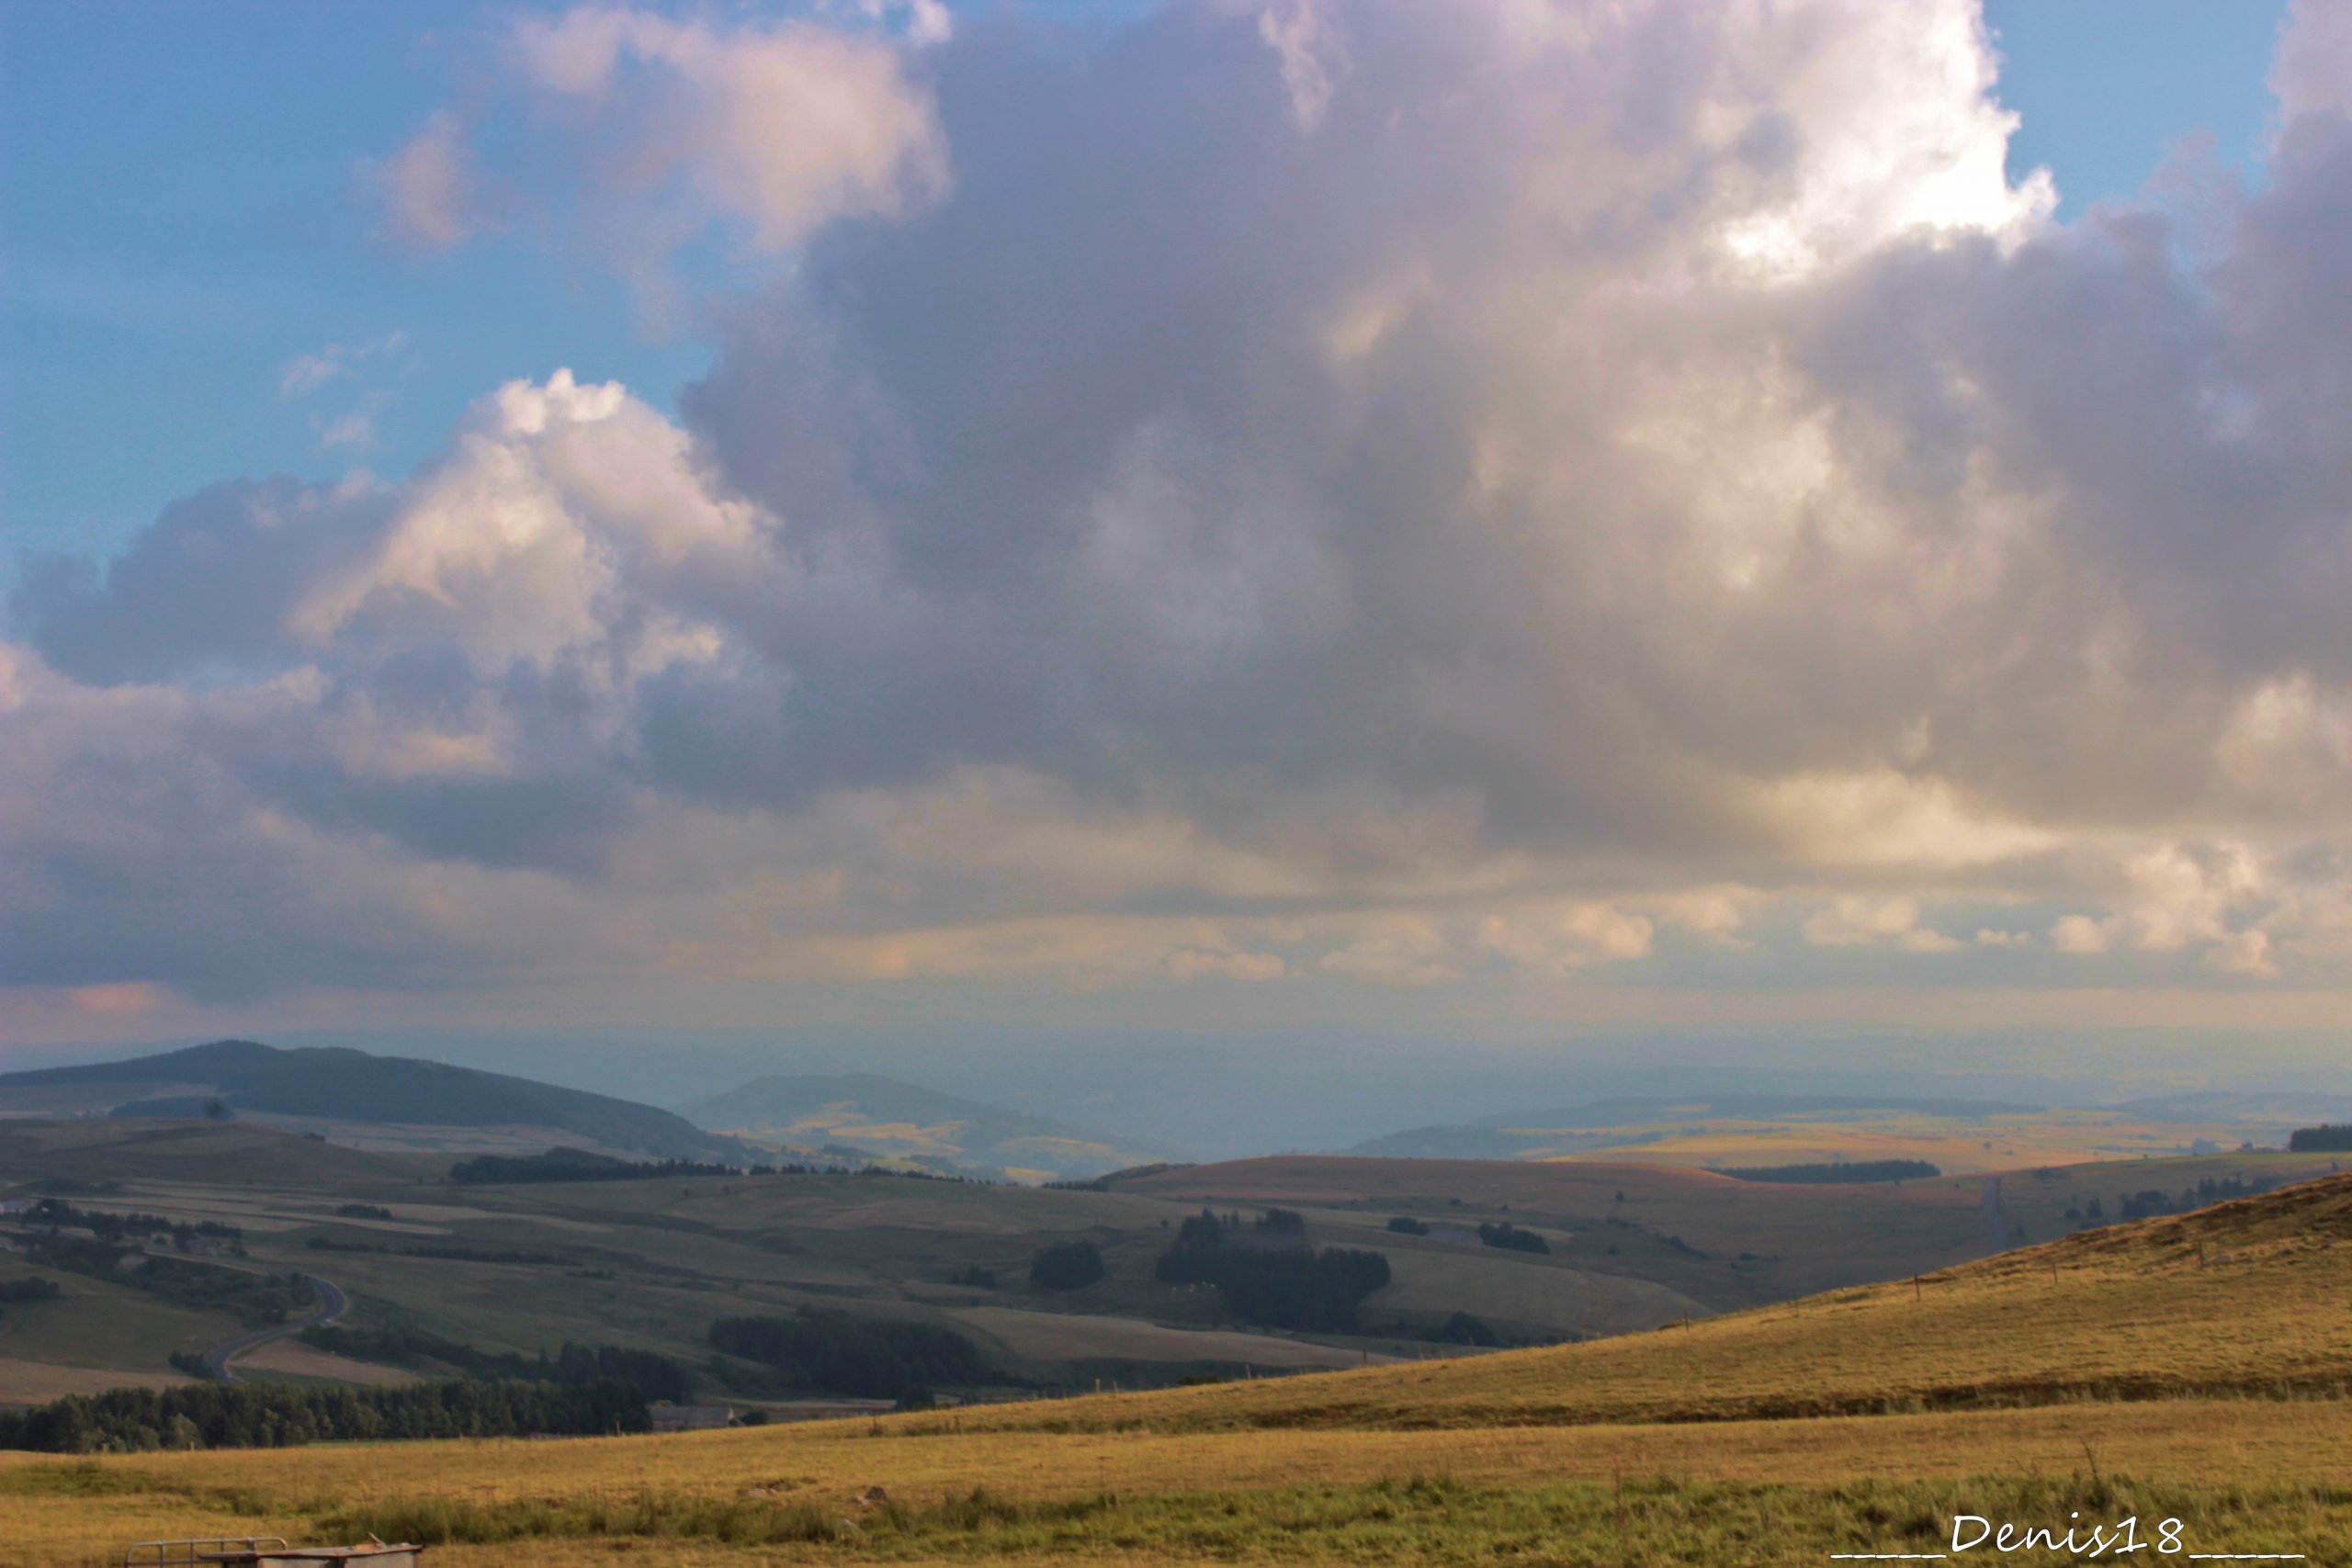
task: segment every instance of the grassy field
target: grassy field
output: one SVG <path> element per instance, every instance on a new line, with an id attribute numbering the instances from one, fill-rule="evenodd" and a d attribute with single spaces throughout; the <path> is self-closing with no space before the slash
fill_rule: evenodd
<path id="1" fill-rule="evenodd" d="M 1832 1551 L 1936 1551 L 1958 1513 L 2030 1523 L 2178 1517 L 2187 1551 L 2294 1552 L 2341 1562 L 2352 1540 L 2352 1176 L 2185 1215 L 2107 1230 L 1932 1275 L 1599 1343 L 1329 1374 L 686 1437 L 72 1459 L 0 1455 L 0 1530 L 25 1568 L 88 1563 L 119 1541 L 166 1534 L 264 1531 L 318 1540 L 381 1533 L 438 1542 L 437 1563 L 527 1568 L 606 1560 L 664 1565 L 795 1562 L 1338 1562 L 1822 1563 Z"/>
<path id="2" fill-rule="evenodd" d="M 93 1120 L 0 1123 L 0 1181 L 66 1180 L 85 1205 L 239 1224 L 254 1266 L 322 1273 L 352 1296 L 354 1325 L 400 1324 L 488 1350 L 534 1353 L 569 1339 L 650 1349 L 701 1366 L 714 1319 L 821 1305 L 911 1318 L 965 1331 L 1015 1378 L 1055 1388 L 1171 1383 L 1182 1376 L 1422 1359 L 1432 1348 L 1415 1337 L 1459 1310 L 1522 1342 L 1617 1336 L 1882 1279 L 1939 1272 L 1993 1250 L 1988 1187 L 2012 1242 L 2065 1234 L 2064 1211 L 2090 1196 L 2253 1176 L 2277 1181 L 2327 1168 L 2325 1156 L 2235 1156 L 2120 1162 L 1869 1186 L 1794 1187 L 1743 1182 L 1688 1167 L 1295 1157 L 1174 1168 L 1089 1191 L 842 1175 L 453 1187 L 436 1160 L 362 1151 L 247 1125 Z M 1366 1302 L 1360 1333 L 1312 1336 L 1247 1330 L 1223 1318 L 1215 1290 L 1158 1282 L 1152 1266 L 1176 1224 L 1205 1203 L 1250 1213 L 1276 1203 L 1304 1213 L 1312 1244 L 1378 1250 L 1389 1259 L 1393 1282 Z M 0 1400 L 34 1399 L 75 1369 L 162 1375 L 169 1354 L 233 1338 L 237 1325 L 164 1304 L 128 1285 L 74 1276 L 71 1301 L 21 1309 L 0 1352 Z M 1049 1293 L 1027 1283 L 1028 1259 L 1045 1244 L 1079 1238 L 1102 1247 L 1109 1276 L 1081 1290 Z M 1476 1225 L 1494 1220 L 1537 1232 L 1552 1251 L 1533 1254 L 1479 1246 Z M 307 1376 L 279 1350 L 254 1364 L 255 1372 Z M 389 1211 L 390 1219 L 337 1215 L 352 1202 Z M 1422 1236 L 1385 1228 L 1400 1213 L 1430 1228 Z M 973 1269 L 992 1271 L 994 1286 L 966 1283 Z"/>
<path id="3" fill-rule="evenodd" d="M 2154 1122 L 2119 1111 L 2066 1109 L 1977 1118 L 1895 1113 L 1781 1114 L 1767 1119 L 1727 1117 L 1573 1132 L 1574 1152 L 1556 1156 L 1618 1164 L 1630 1159 L 1710 1168 L 1905 1158 L 1926 1160 L 1952 1174 L 1979 1174 L 2041 1165 L 2069 1166 L 2163 1157 L 2197 1144 L 2229 1150 L 2253 1135 L 2268 1144 L 2280 1141 L 2278 1130 L 2226 1121 L 2205 1122 Z M 1500 1130 L 1522 1145 L 1522 1157 L 1546 1157 L 1547 1133 L 1541 1128 Z"/>
<path id="4" fill-rule="evenodd" d="M 113 1281 L 28 1267 L 20 1259 L 0 1253 L 0 1284 L 38 1277 L 58 1285 L 59 1294 L 44 1301 L 0 1304 L 0 1401 L 31 1401 L 125 1382 L 169 1383 L 182 1380 L 168 1371 L 167 1356 L 174 1350 L 198 1351 L 244 1332 L 235 1318 L 220 1313 L 191 1310 Z"/>
<path id="5" fill-rule="evenodd" d="M 457 1444 L 73 1461 L 0 1455 L 0 1505 L 12 1565 L 81 1568 L 132 1539 L 259 1531 L 314 1541 L 380 1536 L 435 1541 L 436 1564 L 521 1567 L 609 1561 L 669 1565 L 808 1561 L 1366 1562 L 1815 1562 L 1832 1551 L 1932 1551 L 1955 1512 L 2047 1520 L 2084 1507 L 2189 1520 L 2197 1550 L 2306 1551 L 2340 1562 L 2352 1501 L 2342 1461 L 2352 1425 L 2336 1404 L 2283 1421 L 2277 1407 L 2236 1402 L 2139 1406 L 1578 1430 L 1505 1429 L 1447 1436 L 1387 1431 L 1105 1436 L 1043 1434 L 902 1436 L 889 1420 L 653 1438 Z"/>

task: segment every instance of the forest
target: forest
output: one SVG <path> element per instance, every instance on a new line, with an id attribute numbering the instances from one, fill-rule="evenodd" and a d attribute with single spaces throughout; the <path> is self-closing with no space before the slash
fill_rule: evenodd
<path id="1" fill-rule="evenodd" d="M 555 1356 L 489 1351 L 402 1325 L 390 1325 L 368 1328 L 321 1326 L 305 1330 L 298 1337 L 320 1349 L 361 1360 L 412 1369 L 436 1364 L 473 1380 L 550 1383 L 577 1388 L 609 1380 L 631 1384 L 650 1402 L 687 1403 L 692 1397 L 692 1374 L 681 1362 L 653 1351 L 609 1345 L 591 1346 L 566 1341 Z"/>
<path id="2" fill-rule="evenodd" d="M 759 1364 L 769 1372 L 772 1388 L 778 1393 L 822 1393 L 908 1401 L 937 1385 L 964 1386 L 1003 1380 L 969 1337 L 951 1330 L 912 1322 L 856 1317 L 806 1305 L 790 1316 L 751 1316 L 718 1320 L 708 1332 L 714 1349 Z"/>
<path id="3" fill-rule="evenodd" d="M 62 1453 L 294 1446 L 311 1442 L 643 1432 L 650 1427 L 645 1397 L 634 1385 L 607 1379 L 569 1388 L 549 1382 L 455 1381 L 378 1388 L 299 1387 L 272 1382 L 197 1382 L 164 1390 L 127 1388 L 69 1397 L 21 1411 L 0 1409 L 0 1448 Z"/>
<path id="4" fill-rule="evenodd" d="M 1183 1222 L 1175 1239 L 1158 1259 L 1155 1276 L 1163 1282 L 1214 1284 L 1232 1316 L 1245 1323 L 1308 1331 L 1344 1332 L 1356 1326 L 1362 1301 L 1389 1282 L 1390 1269 L 1385 1255 L 1369 1250 L 1326 1248 L 1318 1252 L 1297 1239 L 1305 1228 L 1289 1211 L 1273 1210 L 1246 1235 L 1238 1214 L 1222 1216 L 1205 1209 Z M 1265 1236 L 1283 1238 L 1271 1245 L 1258 1238 Z"/>

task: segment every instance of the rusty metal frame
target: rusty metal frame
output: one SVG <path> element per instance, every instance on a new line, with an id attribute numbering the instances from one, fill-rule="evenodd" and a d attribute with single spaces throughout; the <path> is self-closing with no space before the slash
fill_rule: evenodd
<path id="1" fill-rule="evenodd" d="M 236 1551 L 257 1556 L 266 1550 L 286 1551 L 288 1544 L 284 1538 L 251 1536 L 243 1538 L 201 1538 L 181 1540 L 156 1540 L 126 1546 L 121 1561 L 122 1568 L 181 1568 L 213 1562 Z"/>

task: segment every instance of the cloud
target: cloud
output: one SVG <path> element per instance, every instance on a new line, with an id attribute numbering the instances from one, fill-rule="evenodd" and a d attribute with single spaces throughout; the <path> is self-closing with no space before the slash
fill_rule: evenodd
<path id="1" fill-rule="evenodd" d="M 1345 68 L 1344 48 L 1336 25 L 1319 0 L 1270 0 L 1258 10 L 1259 36 L 1277 56 L 1294 117 L 1302 130 L 1312 130 L 1320 121 Z"/>
<path id="2" fill-rule="evenodd" d="M 1904 897 L 1882 897 L 1846 895 L 1807 919 L 1803 929 L 1806 941 L 1816 945 L 1835 947 L 1887 945 L 1915 953 L 1946 953 L 1959 950 L 1963 944 L 1957 940 L 1919 925 L 1919 906 L 1915 899 Z"/>
<path id="3" fill-rule="evenodd" d="M 2098 919 L 2080 914 L 2064 916 L 2053 925 L 2049 934 L 2052 946 L 2058 952 L 2076 955 L 2092 955 L 2107 953 L 2113 942 L 2115 921 Z"/>
<path id="4" fill-rule="evenodd" d="M 318 441 L 321 447 L 331 449 L 344 447 L 364 448 L 374 446 L 376 439 L 376 429 L 372 414 L 365 411 L 356 411 L 319 424 Z"/>
<path id="5" fill-rule="evenodd" d="M 302 398 L 338 379 L 347 377 L 373 361 L 398 360 L 407 353 L 410 340 L 405 331 L 395 331 L 376 339 L 350 344 L 333 343 L 298 354 L 279 368 L 277 379 L 279 397 L 288 399 Z"/>
<path id="6" fill-rule="evenodd" d="M 164 998 L 155 987 L 141 982 L 79 987 L 69 993 L 70 1003 L 81 1011 L 107 1018 L 130 1017 L 153 1010 L 164 1004 Z"/>
<path id="7" fill-rule="evenodd" d="M 392 244 L 424 252 L 447 251 L 494 226 L 485 209 L 483 181 L 468 140 L 467 120 L 453 110 L 436 110 L 397 152 L 361 171 L 379 212 L 378 235 Z"/>
<path id="8" fill-rule="evenodd" d="M 891 215 L 936 192 L 945 180 L 945 156 L 929 99 L 908 77 L 900 49 L 887 40 L 801 22 L 721 31 L 639 9 L 582 9 L 551 19 L 527 16 L 515 25 L 514 48 L 518 73 L 526 87 L 617 141 L 603 174 L 625 188 L 652 194 L 674 181 L 703 209 L 743 220 L 753 246 L 772 252 L 797 244 L 820 227 L 849 215 Z M 937 26 L 918 24 L 919 37 L 937 39 Z"/>
<path id="9" fill-rule="evenodd" d="M 592 7 L 515 23 L 493 93 L 554 151 L 554 202 L 628 268 L 716 224 L 741 241 L 760 286 L 712 308 L 717 362 L 668 417 L 623 388 L 553 372 L 486 396 L 405 480 L 231 481 L 176 502 L 111 562 L 35 562 L 15 593 L 5 740 L 12 978 L 233 995 L 299 984 L 468 987 L 575 972 L 1100 985 L 1704 985 L 1774 964 L 1855 983 L 1891 974 L 2214 986 L 2340 979 L 2352 951 L 2352 638 L 2345 626 L 2352 129 L 2303 62 L 2325 43 L 2303 12 L 2281 51 L 2282 128 L 2265 185 L 2199 193 L 2199 244 L 2162 206 L 2109 204 L 2059 225 L 2044 176 L 2013 181 L 1982 20 L 1970 4 L 1202 4 L 1078 35 L 1031 19 L 838 7 L 815 20 L 738 26 Z M 345 361 L 289 364 L 289 389 L 327 385 Z"/>
<path id="10" fill-rule="evenodd" d="M 447 251 L 496 227 L 481 145 L 497 145 L 516 169 L 496 203 L 628 276 L 657 300 L 673 287 L 662 274 L 668 254 L 713 225 L 723 225 L 755 254 L 788 251 L 825 226 L 848 218 L 890 219 L 935 198 L 949 182 L 945 145 L 929 92 L 914 73 L 913 57 L 953 38 L 950 15 L 934 0 L 903 6 L 864 3 L 827 7 L 837 18 L 734 24 L 677 19 L 650 6 L 593 5 L 513 18 L 466 110 L 439 109 L 400 151 L 368 170 L 388 239 L 422 250 Z"/>

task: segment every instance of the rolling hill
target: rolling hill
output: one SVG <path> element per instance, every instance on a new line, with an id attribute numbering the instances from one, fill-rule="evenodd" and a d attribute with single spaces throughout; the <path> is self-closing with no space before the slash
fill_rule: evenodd
<path id="1" fill-rule="evenodd" d="M 1961 1515 L 2034 1524 L 2135 1517 L 2199 1553 L 2287 1553 L 2339 1562 L 2352 1532 L 2340 1455 L 2352 1438 L 2352 1332 L 2340 1308 L 2352 1277 L 2352 1176 L 2335 1176 L 2185 1215 L 2109 1228 L 1947 1270 L 1594 1343 L 1278 1379 L 680 1437 L 111 1456 L 0 1455 L 0 1487 L 23 1560 L 38 1568 L 81 1563 L 133 1538 L 266 1531 L 309 1540 L 407 1539 L 456 1546 L 464 1562 L 532 1566 L 619 1552 L 652 1565 L 833 1562 L 1461 1563 L 1498 1561 L 1805 1565 L 1860 1552 L 1943 1556 Z"/>
<path id="2" fill-rule="evenodd" d="M 349 1127 L 502 1130 L 502 1143 L 582 1145 L 616 1153 L 687 1158 L 743 1157 L 741 1147 L 668 1111 L 638 1103 L 499 1074 L 338 1047 L 283 1049 L 247 1040 L 225 1040 L 142 1057 L 0 1075 L 0 1114 L 204 1117 L 208 1101 L 218 1100 L 237 1117 Z M 459 1146 L 466 1141 L 421 1132 L 408 1141 L 414 1146 Z"/>
<path id="3" fill-rule="evenodd" d="M 2057 1106 L 1917 1095 L 1694 1093 L 1683 1096 L 1606 1099 L 1551 1109 L 1496 1113 L 1469 1122 L 1417 1127 L 1360 1143 L 1344 1152 L 1368 1157 L 1639 1161 L 1710 1168 L 1904 1158 L 1926 1159 L 1947 1172 L 1986 1174 L 2040 1165 L 2067 1165 L 2104 1158 L 2211 1153 L 2246 1146 L 2278 1147 L 2293 1120 L 2254 1101 Z"/>
<path id="4" fill-rule="evenodd" d="M 2352 1321 L 2341 1309 L 2352 1281 L 2352 1175 L 2336 1175 L 2177 1216 L 2112 1226 L 1934 1272 L 1580 1345 L 1208 1391 L 1175 1391 L 1091 1407 L 1084 1418 L 1166 1431 L 1250 1426 L 1418 1428 L 1723 1421 L 2182 1398 L 2342 1399 L 2352 1396 Z M 1044 1417 L 1037 1410 L 989 1411 L 988 1424 L 1014 1429 Z"/>
<path id="5" fill-rule="evenodd" d="M 835 1076 L 768 1076 L 677 1108 L 680 1114 L 704 1129 L 789 1146 L 853 1148 L 933 1168 L 1020 1179 L 1091 1177 L 1169 1156 L 1164 1148 L 1122 1134 L 1093 1130 L 921 1088 L 869 1073 Z"/>

